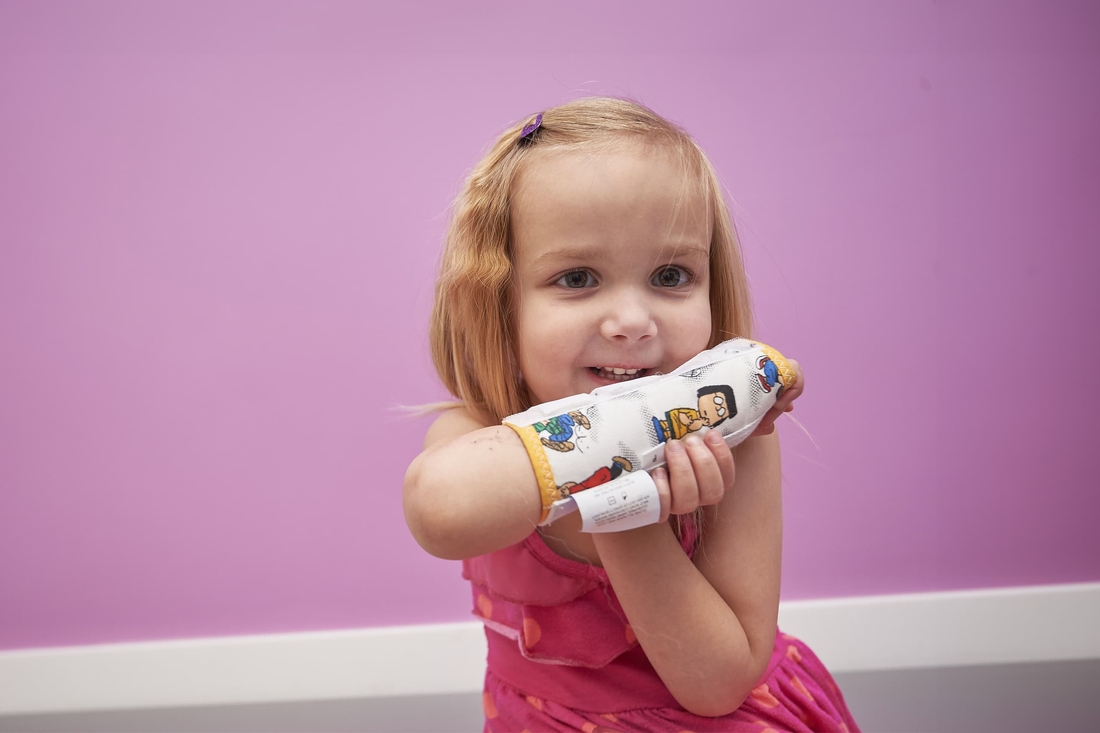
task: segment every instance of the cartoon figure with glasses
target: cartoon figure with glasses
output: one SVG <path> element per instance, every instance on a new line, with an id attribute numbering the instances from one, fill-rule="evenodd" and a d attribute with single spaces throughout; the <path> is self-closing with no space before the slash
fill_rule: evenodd
<path id="1" fill-rule="evenodd" d="M 728 418 L 737 414 L 733 391 L 728 385 L 705 386 L 698 390 L 697 409 L 687 408 L 675 408 L 667 412 L 664 421 L 654 416 L 652 420 L 659 442 L 664 443 L 671 439 L 679 439 L 688 433 L 698 431 L 704 426 L 715 427 Z"/>

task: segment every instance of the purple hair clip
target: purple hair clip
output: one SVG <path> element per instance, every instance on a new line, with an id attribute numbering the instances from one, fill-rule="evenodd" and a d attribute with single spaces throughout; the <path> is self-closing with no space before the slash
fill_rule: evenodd
<path id="1" fill-rule="evenodd" d="M 529 142 L 532 140 L 535 133 L 541 126 L 543 116 L 540 112 L 536 117 L 533 122 L 525 126 L 522 130 L 519 140 L 521 144 Z"/>

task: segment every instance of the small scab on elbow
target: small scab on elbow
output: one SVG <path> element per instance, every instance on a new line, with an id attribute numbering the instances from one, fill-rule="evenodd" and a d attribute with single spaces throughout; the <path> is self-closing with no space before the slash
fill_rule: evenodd
<path id="1" fill-rule="evenodd" d="M 501 445 L 503 441 L 502 435 L 497 431 L 487 435 L 483 435 L 473 438 L 470 442 L 471 447 L 484 444 L 487 450 L 491 451 L 494 449 L 494 445 Z"/>

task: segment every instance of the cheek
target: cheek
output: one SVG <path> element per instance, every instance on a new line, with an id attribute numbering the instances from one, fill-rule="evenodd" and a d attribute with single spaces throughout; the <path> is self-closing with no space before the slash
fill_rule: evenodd
<path id="1" fill-rule="evenodd" d="M 712 322 L 709 298 L 704 292 L 701 298 L 695 298 L 690 307 L 684 309 L 679 323 L 674 327 L 685 345 L 686 350 L 693 351 L 692 355 L 706 349 L 709 345 L 712 328 Z"/>
<path id="2" fill-rule="evenodd" d="M 527 307 L 521 309 L 517 315 L 516 346 L 520 373 L 530 387 L 544 380 L 548 369 L 560 361 L 563 349 L 563 339 L 567 338 L 560 325 L 562 318 L 551 309 L 532 307 L 536 304 L 528 302 Z"/>
<path id="3" fill-rule="evenodd" d="M 535 404 L 567 396 L 578 390 L 570 382 L 575 361 L 584 341 L 575 315 L 567 307 L 533 307 L 534 303 L 528 301 L 525 308 L 521 308 L 517 315 L 517 359 L 520 373 Z"/>
<path id="4" fill-rule="evenodd" d="M 552 302 L 541 302 L 535 299 L 529 299 L 519 310 L 517 320 L 517 339 L 521 352 L 533 353 L 550 351 L 555 352 L 567 348 L 576 332 L 577 320 L 565 306 L 555 307 Z"/>

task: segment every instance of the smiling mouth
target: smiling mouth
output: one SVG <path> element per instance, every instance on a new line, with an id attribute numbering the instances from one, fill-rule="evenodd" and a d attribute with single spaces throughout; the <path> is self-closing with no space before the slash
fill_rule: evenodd
<path id="1" fill-rule="evenodd" d="M 614 381 L 628 381 L 640 378 L 654 372 L 650 369 L 640 368 L 596 367 L 590 367 L 590 369 L 597 377 Z"/>

